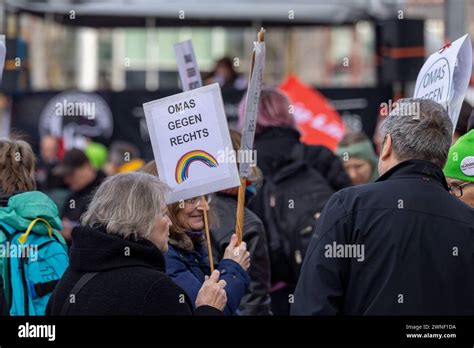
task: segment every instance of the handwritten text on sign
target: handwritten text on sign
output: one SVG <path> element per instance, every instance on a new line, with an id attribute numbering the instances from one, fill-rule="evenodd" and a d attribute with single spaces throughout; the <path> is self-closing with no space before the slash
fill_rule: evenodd
<path id="1" fill-rule="evenodd" d="M 414 98 L 430 99 L 442 105 L 448 112 L 450 118 L 454 126 L 453 131 L 457 123 L 462 103 L 470 80 L 472 65 L 472 50 L 470 37 L 467 34 L 452 43 L 446 45 L 441 49 L 430 56 L 426 61 L 419 73 L 416 82 Z"/>
<path id="2" fill-rule="evenodd" d="M 421 82 L 418 87 L 421 91 L 416 91 L 420 98 L 433 100 L 441 104 L 445 103 L 448 99 L 448 94 L 450 90 L 450 85 L 451 81 L 448 77 L 450 76 L 450 69 L 449 64 L 446 58 L 440 58 L 431 65 L 423 76 Z M 419 92 L 424 93 L 420 96 Z"/>

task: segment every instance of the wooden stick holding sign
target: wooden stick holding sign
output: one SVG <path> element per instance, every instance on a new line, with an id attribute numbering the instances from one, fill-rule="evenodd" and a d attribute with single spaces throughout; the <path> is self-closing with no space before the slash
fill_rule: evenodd
<path id="1" fill-rule="evenodd" d="M 184 91 L 191 90 L 202 86 L 202 80 L 191 40 L 186 41 L 175 44 L 175 51 L 181 83 Z M 208 213 L 209 207 L 206 199 L 203 194 L 201 197 L 201 203 L 203 214 L 205 229 L 205 237 L 206 235 L 209 262 L 211 273 L 214 271 L 214 263 L 212 253 L 208 220 Z"/>
<path id="2" fill-rule="evenodd" d="M 245 118 L 242 130 L 242 137 L 240 150 L 239 154 L 244 154 L 253 151 L 253 146 L 258 106 L 263 77 L 265 62 L 265 56 L 264 29 L 262 28 L 258 34 L 257 38 L 257 42 L 254 42 L 254 48 L 252 56 L 252 60 L 249 79 L 249 84 L 247 92 L 245 110 Z M 244 213 L 245 203 L 245 191 L 247 182 L 251 169 L 251 162 L 239 162 L 240 166 L 239 170 L 240 180 L 240 184 L 238 192 L 238 197 L 236 217 L 236 232 L 238 239 L 238 245 L 242 242 L 243 234 Z M 251 156 L 244 156 L 247 158 L 251 158 Z M 241 159 L 243 156 L 239 156 Z"/>
<path id="3" fill-rule="evenodd" d="M 201 208 L 203 211 L 204 222 L 206 239 L 208 251 L 209 262 L 211 273 L 214 271 L 214 267 L 211 242 L 209 227 L 208 218 L 208 214 L 209 206 L 207 201 L 206 196 L 202 195 L 201 198 Z"/>

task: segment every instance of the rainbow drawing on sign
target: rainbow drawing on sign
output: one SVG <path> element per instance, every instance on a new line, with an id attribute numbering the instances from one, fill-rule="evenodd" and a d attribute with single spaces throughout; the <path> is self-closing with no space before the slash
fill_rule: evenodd
<path id="1" fill-rule="evenodd" d="M 188 177 L 189 169 L 190 165 L 194 162 L 201 162 L 205 164 L 210 168 L 215 167 L 219 165 L 216 159 L 211 155 L 205 151 L 201 150 L 194 150 L 184 154 L 178 161 L 176 166 L 175 175 L 175 179 L 178 184 L 180 184 L 185 181 Z"/>

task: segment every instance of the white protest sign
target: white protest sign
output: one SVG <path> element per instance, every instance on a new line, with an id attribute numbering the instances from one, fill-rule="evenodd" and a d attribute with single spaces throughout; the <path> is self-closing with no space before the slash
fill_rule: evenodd
<path id="1" fill-rule="evenodd" d="M 448 112 L 453 124 L 453 130 L 455 129 L 464 97 L 470 80 L 472 67 L 472 50 L 470 37 L 466 34 L 452 43 L 445 46 L 430 56 L 423 66 L 418 75 L 415 87 L 414 98 L 430 99 L 437 102 L 445 107 Z"/>
<path id="2" fill-rule="evenodd" d="M 232 148 L 229 132 L 219 85 L 217 83 L 143 104 L 145 115 L 160 179 L 168 184 L 171 189 L 171 193 L 167 200 L 167 204 L 239 186 L 239 177 L 235 161 L 229 160 L 222 160 L 224 152 Z"/>
<path id="3" fill-rule="evenodd" d="M 200 72 L 195 55 L 191 40 L 186 40 L 188 41 L 181 42 L 174 45 L 177 63 L 183 91 L 191 90 L 202 86 L 202 81 Z"/>
<path id="4" fill-rule="evenodd" d="M 6 48 L 5 35 L 0 35 L 0 82 L 2 79 L 5 61 L 6 53 Z"/>
<path id="5" fill-rule="evenodd" d="M 255 62 L 247 93 L 246 101 L 244 125 L 242 129 L 241 152 L 244 153 L 252 151 L 253 147 L 256 125 L 257 111 L 263 80 L 263 76 L 265 64 L 265 42 L 254 42 Z M 240 164 L 239 173 L 241 177 L 249 177 L 251 170 L 251 163 L 248 161 L 242 161 Z"/>

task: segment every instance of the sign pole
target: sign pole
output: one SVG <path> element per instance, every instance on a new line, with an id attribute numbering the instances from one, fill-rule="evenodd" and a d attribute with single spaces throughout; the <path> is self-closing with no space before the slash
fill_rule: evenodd
<path id="1" fill-rule="evenodd" d="M 258 32 L 257 40 L 252 56 L 252 60 L 249 79 L 249 84 L 247 92 L 245 111 L 245 119 L 244 126 L 242 130 L 242 136 L 240 152 L 253 151 L 253 142 L 254 138 L 258 104 L 263 76 L 265 51 L 264 48 L 264 30 L 263 28 Z M 245 206 L 245 192 L 247 181 L 250 171 L 250 163 L 240 163 L 240 184 L 238 192 L 236 219 L 236 225 L 235 229 L 238 240 L 237 245 L 241 244 L 243 237 L 244 210 Z M 254 75 L 254 70 L 256 63 L 258 71 Z"/>
<path id="2" fill-rule="evenodd" d="M 207 245 L 208 252 L 209 262 L 211 273 L 214 271 L 214 265 L 212 251 L 211 241 L 209 228 L 208 217 L 208 213 L 209 207 L 205 196 L 203 194 L 201 197 L 201 206 L 203 210 L 205 233 Z"/>

